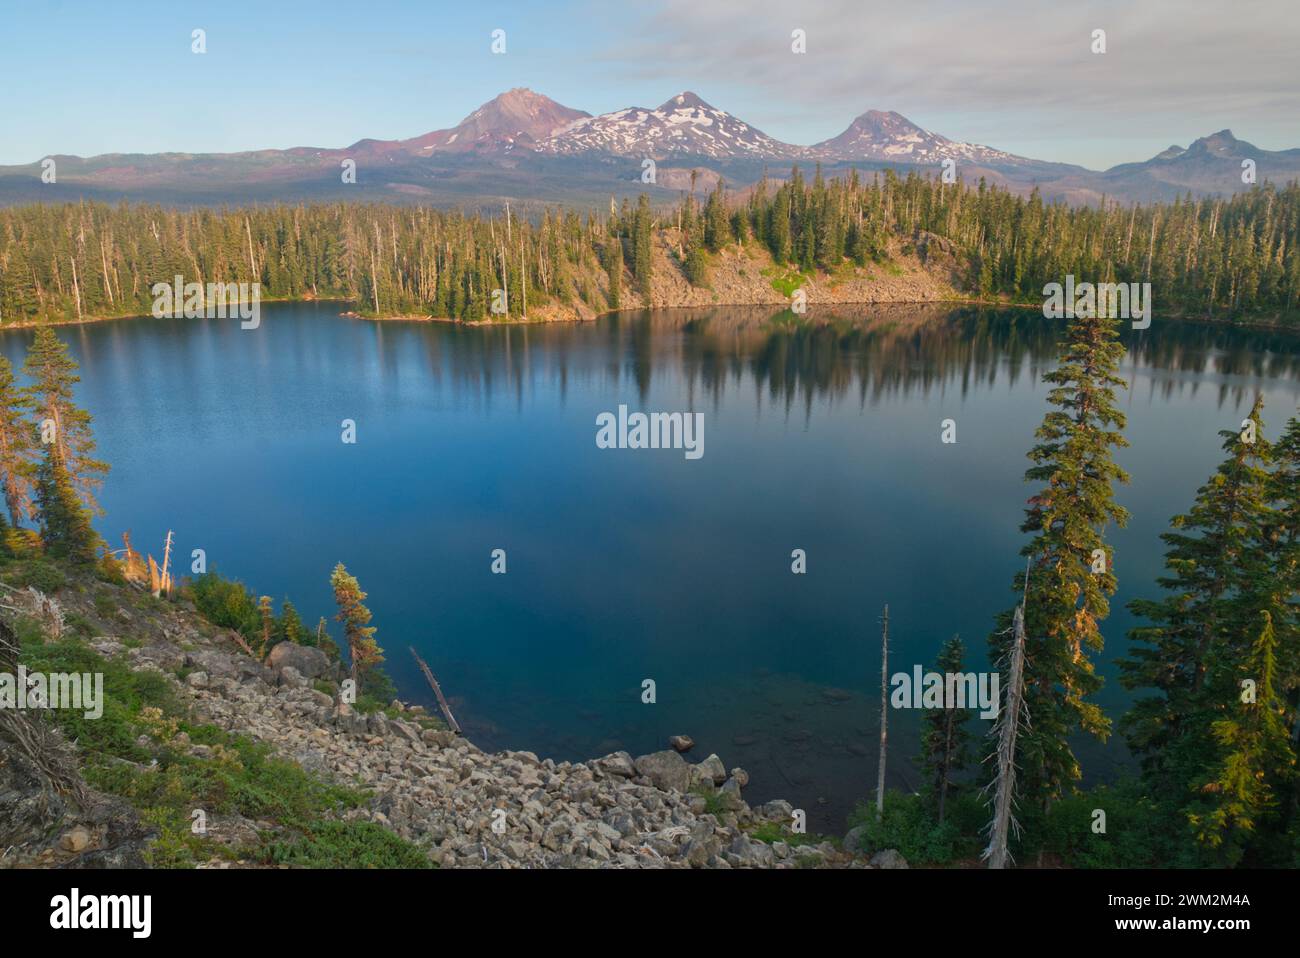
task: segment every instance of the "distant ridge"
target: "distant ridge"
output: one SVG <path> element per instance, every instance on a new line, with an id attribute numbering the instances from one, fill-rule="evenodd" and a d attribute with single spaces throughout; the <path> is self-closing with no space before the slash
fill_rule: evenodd
<path id="1" fill-rule="evenodd" d="M 766 168 L 781 176 L 787 163 L 822 164 L 829 174 L 852 167 L 867 172 L 888 168 L 937 175 L 946 163 L 967 183 L 983 180 L 1025 195 L 1036 188 L 1045 199 L 1075 203 L 1167 201 L 1179 196 L 1226 195 L 1249 188 L 1242 161 L 1252 160 L 1255 180 L 1283 184 L 1300 179 L 1300 149 L 1264 151 L 1222 129 L 1185 147 L 1174 145 L 1151 158 L 1102 171 L 1022 157 L 984 145 L 951 140 L 891 111 L 869 110 L 856 117 L 839 135 L 807 147 L 782 142 L 687 89 L 652 109 L 634 106 L 595 116 L 520 86 L 503 93 L 473 111 L 455 126 L 405 139 L 362 139 L 345 148 L 302 147 L 223 154 L 109 154 L 87 158 L 56 154 L 57 184 L 42 183 L 40 162 L 0 168 L 0 204 L 86 198 L 147 200 L 184 205 L 331 198 L 441 203 L 496 202 L 502 197 L 545 202 L 593 202 L 645 188 L 678 191 L 696 177 L 699 188 L 710 188 L 720 177 L 739 190 L 756 181 Z M 338 172 L 347 159 L 356 163 L 356 183 L 345 185 Z M 652 181 L 641 179 L 643 160 L 652 158 L 660 167 Z"/>

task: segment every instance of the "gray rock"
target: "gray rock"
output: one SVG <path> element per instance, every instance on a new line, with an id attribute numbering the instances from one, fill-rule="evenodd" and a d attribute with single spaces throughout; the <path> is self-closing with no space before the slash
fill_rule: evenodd
<path id="1" fill-rule="evenodd" d="M 771 847 L 765 843 L 751 838 L 743 833 L 736 836 L 733 840 L 729 850 L 742 866 L 768 868 L 774 864 L 775 855 Z"/>
<path id="2" fill-rule="evenodd" d="M 909 865 L 904 857 L 895 849 L 887 849 L 876 853 L 870 858 L 871 867 L 882 869 L 908 869 Z"/>
<path id="3" fill-rule="evenodd" d="M 420 733 L 421 731 L 419 727 L 409 722 L 398 720 L 391 720 L 388 724 L 393 733 L 411 743 L 414 744 L 421 742 Z"/>
<path id="4" fill-rule="evenodd" d="M 846 833 L 842 842 L 842 846 L 845 851 L 854 854 L 858 854 L 862 852 L 862 842 L 867 830 L 865 826 L 856 826 Z"/>
<path id="5" fill-rule="evenodd" d="M 286 665 L 279 668 L 279 678 L 282 685 L 294 688 L 307 688 L 310 683 L 308 679 L 292 666 Z"/>
<path id="6" fill-rule="evenodd" d="M 762 818 L 787 824 L 792 820 L 793 808 L 788 801 L 779 799 L 765 803 L 754 810 Z"/>
<path id="7" fill-rule="evenodd" d="M 706 759 L 699 763 L 698 767 L 708 775 L 714 785 L 721 785 L 727 780 L 727 774 L 725 766 L 717 754 L 710 754 Z"/>
<path id="8" fill-rule="evenodd" d="M 674 735 L 669 738 L 669 743 L 674 750 L 684 753 L 692 749 L 695 745 L 694 741 L 690 736 L 684 735 Z"/>
<path id="9" fill-rule="evenodd" d="M 456 738 L 455 733 L 449 730 L 424 729 L 421 734 L 422 741 L 426 744 L 435 746 L 439 748 L 445 748 L 453 744 Z"/>
<path id="10" fill-rule="evenodd" d="M 202 671 L 212 678 L 235 678 L 238 673 L 233 657 L 223 653 L 212 651 L 198 651 L 185 654 L 184 664 L 198 670 Z"/>
<path id="11" fill-rule="evenodd" d="M 186 684 L 192 688 L 200 689 L 208 687 L 209 682 L 209 677 L 207 673 L 203 671 L 196 671 L 188 674 L 185 680 Z"/>
<path id="12" fill-rule="evenodd" d="M 292 642 L 284 641 L 273 647 L 266 659 L 266 665 L 276 672 L 288 665 L 295 669 L 303 676 L 310 680 L 325 677 L 330 670 L 330 662 L 328 656 L 318 648 L 298 645 Z"/>
<path id="13" fill-rule="evenodd" d="M 723 808 L 729 811 L 737 812 L 744 808 L 745 804 L 741 795 L 741 789 L 736 779 L 731 778 L 726 780 L 725 784 L 720 788 L 718 793 L 722 803 Z"/>
<path id="14" fill-rule="evenodd" d="M 749 784 L 750 778 L 749 773 L 743 768 L 738 767 L 731 769 L 730 774 L 732 778 L 736 779 L 740 787 L 743 788 Z"/>
<path id="15" fill-rule="evenodd" d="M 625 751 L 617 751 L 595 761 L 596 767 L 608 774 L 628 778 L 634 777 L 638 771 L 630 755 Z"/>
<path id="16" fill-rule="evenodd" d="M 690 785 L 690 767 L 678 752 L 671 750 L 665 750 L 636 758 L 633 763 L 637 773 L 651 781 L 657 787 L 686 793 Z"/>

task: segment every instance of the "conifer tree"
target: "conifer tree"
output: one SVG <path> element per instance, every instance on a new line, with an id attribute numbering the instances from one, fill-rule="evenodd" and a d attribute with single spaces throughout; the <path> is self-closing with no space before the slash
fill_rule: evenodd
<path id="1" fill-rule="evenodd" d="M 271 596 L 262 595 L 258 601 L 258 609 L 261 625 L 259 655 L 265 657 L 272 647 L 275 625 Z"/>
<path id="2" fill-rule="evenodd" d="M 336 565 L 331 577 L 331 584 L 338 609 L 336 620 L 342 623 L 351 661 L 351 676 L 359 691 L 367 672 L 380 664 L 383 660 L 382 651 L 374 639 L 376 628 L 368 625 L 371 619 L 371 613 L 363 603 L 367 594 L 361 590 L 357 579 L 348 573 L 342 562 Z"/>
<path id="3" fill-rule="evenodd" d="M 1052 407 L 1037 432 L 1026 480 L 1043 484 L 1030 500 L 1022 530 L 1034 536 L 1021 552 L 1030 559 L 1027 573 L 1017 573 L 1014 589 L 1025 600 L 1024 701 L 1033 722 L 1019 735 L 1017 753 L 1025 792 L 1048 800 L 1062 794 L 1082 775 L 1068 739 L 1078 731 L 1106 738 L 1110 723 L 1098 706 L 1087 699 L 1102 686 L 1090 657 L 1104 646 L 1099 624 L 1109 613 L 1108 598 L 1116 589 L 1112 552 L 1101 536 L 1107 524 L 1125 525 L 1128 513 L 1114 501 L 1113 483 L 1128 481 L 1126 473 L 1112 460 L 1112 449 L 1128 445 L 1121 433 L 1126 418 L 1116 405 L 1115 390 L 1127 386 L 1116 370 L 1123 351 L 1113 319 L 1078 317 L 1068 327 L 1059 365 L 1043 377 L 1052 387 L 1047 400 Z M 992 661 L 1006 661 L 1012 613 L 1006 612 L 990 640 Z"/>
<path id="4" fill-rule="evenodd" d="M 1234 696 L 1236 670 L 1254 639 L 1248 631 L 1259 616 L 1246 608 L 1258 597 L 1250 582 L 1268 511 L 1268 445 L 1263 435 L 1262 398 L 1257 398 L 1245 427 L 1220 432 L 1227 457 L 1208 482 L 1199 489 L 1191 510 L 1170 520 L 1173 529 L 1160 536 L 1168 547 L 1165 562 L 1168 574 L 1157 581 L 1167 594 L 1161 600 L 1135 599 L 1128 608 L 1151 624 L 1132 629 L 1130 654 L 1120 661 L 1122 683 L 1128 688 L 1154 691 L 1156 695 L 1140 698 L 1123 718 L 1122 726 L 1131 749 L 1139 756 L 1148 779 L 1157 792 L 1171 794 L 1184 802 L 1208 755 L 1215 753 L 1212 725 Z"/>
<path id="5" fill-rule="evenodd" d="M 1258 635 L 1241 672 L 1242 681 L 1252 683 L 1227 710 L 1227 716 L 1213 721 L 1213 737 L 1222 754 L 1208 776 L 1196 783 L 1196 799 L 1186 814 L 1199 840 L 1218 850 L 1222 864 L 1236 865 L 1263 817 L 1275 810 L 1279 800 L 1278 784 L 1291 781 L 1295 774 L 1296 758 L 1282 718 L 1284 709 L 1277 685 L 1276 658 L 1278 648 L 1270 614 L 1262 611 Z"/>
<path id="6" fill-rule="evenodd" d="M 38 431 L 45 453 L 37 471 L 37 499 L 41 515 L 43 536 L 52 554 L 69 556 L 79 561 L 93 561 L 99 540 L 91 525 L 91 515 L 101 513 L 94 495 L 108 469 L 107 464 L 94 458 L 95 442 L 90 427 L 91 415 L 74 404 L 73 386 L 80 381 L 76 364 L 68 354 L 66 345 L 47 328 L 40 328 L 27 354 L 25 369 L 32 382 L 27 391 L 38 419 Z"/>
<path id="7" fill-rule="evenodd" d="M 278 634 L 281 640 L 288 641 L 298 645 L 315 646 L 314 636 L 306 629 L 296 608 L 289 599 L 285 598 L 282 603 L 282 610 L 278 625 Z"/>
<path id="8" fill-rule="evenodd" d="M 12 367 L 7 358 L 0 356 L 0 480 L 11 526 L 20 529 L 24 522 L 34 517 L 34 509 L 32 485 L 35 472 L 36 442 L 30 418 L 32 399 L 17 387 Z"/>
<path id="9" fill-rule="evenodd" d="M 965 769 L 970 759 L 970 735 L 965 726 L 971 715 L 970 710 L 946 701 L 943 708 L 929 711 L 923 720 L 921 765 L 932 778 L 939 824 L 945 821 L 947 796 L 952 788 L 954 776 Z M 955 635 L 943 645 L 935 664 L 935 670 L 942 675 L 962 673 L 963 669 L 964 647 L 959 637 Z"/>

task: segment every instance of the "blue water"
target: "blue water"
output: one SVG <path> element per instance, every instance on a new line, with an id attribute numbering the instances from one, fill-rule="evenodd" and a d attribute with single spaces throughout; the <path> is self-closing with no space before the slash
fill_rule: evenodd
<path id="1" fill-rule="evenodd" d="M 413 644 L 432 665 L 469 735 L 483 747 L 527 748 L 558 759 L 654 750 L 678 732 L 751 772 L 750 801 L 782 796 L 807 809 L 815 827 L 837 830 L 850 806 L 874 788 L 880 675 L 878 614 L 890 604 L 892 672 L 931 663 L 941 641 L 960 633 L 978 669 L 994 614 L 1011 603 L 1025 499 L 1025 453 L 1046 406 L 1041 374 L 1053 365 L 1059 328 L 1035 314 L 912 308 L 846 310 L 798 324 L 769 310 L 728 308 L 619 315 L 590 324 L 486 328 L 347 320 L 336 303 L 264 305 L 261 328 L 242 331 L 237 320 L 133 320 L 59 329 L 83 369 L 79 400 L 93 412 L 102 456 L 112 463 L 99 530 L 117 546 L 125 529 L 139 548 L 158 555 L 170 527 L 182 559 L 202 547 L 211 566 L 262 594 L 292 598 L 309 625 L 333 611 L 327 576 L 339 560 L 362 582 L 393 676 L 407 699 L 434 704 L 406 648 Z M 1119 457 L 1133 478 L 1119 498 L 1134 514 L 1128 529 L 1112 533 L 1120 581 L 1100 670 L 1110 678 L 1132 621 L 1123 603 L 1154 588 L 1168 516 L 1184 509 L 1220 458 L 1218 430 L 1239 425 L 1257 389 L 1266 393 L 1271 436 L 1300 399 L 1297 341 L 1283 336 L 1156 321 L 1124 358 L 1131 447 Z M 625 404 L 634 410 L 704 413 L 704 457 L 688 461 L 680 450 L 601 450 L 595 445 L 596 415 Z M 917 712 L 891 712 L 891 783 L 915 788 Z M 1106 779 L 1129 760 L 1118 741 L 1079 745 L 1087 776 Z M 0 334 L 0 351 L 20 363 L 28 332 Z M 1127 695 L 1111 680 L 1099 700 L 1117 716 Z M 794 548 L 807 550 L 808 574 L 790 573 Z M 958 443 L 940 443 L 940 422 L 955 419 Z M 495 548 L 507 550 L 507 575 L 490 573 Z M 341 420 L 356 421 L 357 443 L 341 442 Z M 656 704 L 640 701 L 645 678 L 656 681 Z"/>

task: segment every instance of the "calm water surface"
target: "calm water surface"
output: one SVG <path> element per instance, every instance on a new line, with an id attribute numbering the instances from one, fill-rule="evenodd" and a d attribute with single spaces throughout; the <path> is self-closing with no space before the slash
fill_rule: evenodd
<path id="1" fill-rule="evenodd" d="M 81 402 L 93 412 L 101 451 L 112 464 L 99 528 L 116 546 L 128 528 L 138 547 L 159 553 L 166 529 L 175 528 L 180 556 L 203 547 L 212 566 L 262 594 L 291 597 L 309 623 L 333 611 L 327 576 L 340 560 L 362 581 L 392 673 L 405 697 L 434 706 L 406 648 L 414 644 L 436 671 L 470 737 L 485 748 L 520 747 L 560 759 L 582 759 L 623 747 L 639 755 L 679 732 L 751 773 L 750 802 L 781 796 L 808 809 L 813 827 L 837 831 L 854 802 L 874 789 L 879 685 L 878 613 L 891 606 L 891 672 L 931 663 L 942 640 L 960 633 L 979 669 L 994 614 L 1011 603 L 1025 497 L 1025 453 L 1046 406 L 1042 374 L 1053 365 L 1060 328 L 1036 315 L 917 308 L 813 313 L 804 322 L 766 310 L 728 308 L 621 315 L 578 326 L 475 328 L 341 319 L 337 304 L 265 305 L 260 330 L 241 331 L 237 320 L 134 320 L 60 329 L 82 367 Z M 1161 322 L 1125 339 L 1130 483 L 1119 496 L 1134 515 L 1128 529 L 1112 533 L 1121 587 L 1105 630 L 1103 705 L 1115 716 L 1126 704 L 1111 663 L 1126 648 L 1127 600 L 1153 590 L 1168 516 L 1185 508 L 1220 458 L 1218 430 L 1239 425 L 1256 391 L 1264 391 L 1272 437 L 1300 399 L 1297 340 L 1284 336 Z M 705 456 L 691 462 L 679 450 L 598 450 L 595 417 L 623 403 L 633 410 L 703 412 Z M 891 713 L 891 782 L 916 788 L 917 712 Z M 1128 761 L 1121 745 L 1080 745 L 1089 778 L 1108 778 Z M 0 349 L 18 364 L 30 334 L 3 333 Z M 490 574 L 490 551 L 507 550 L 508 574 Z M 791 575 L 791 550 L 807 550 L 808 574 Z M 956 420 L 958 443 L 940 444 L 940 421 Z M 357 444 L 341 443 L 341 420 L 356 420 Z M 657 704 L 641 704 L 641 682 L 656 680 Z"/>

